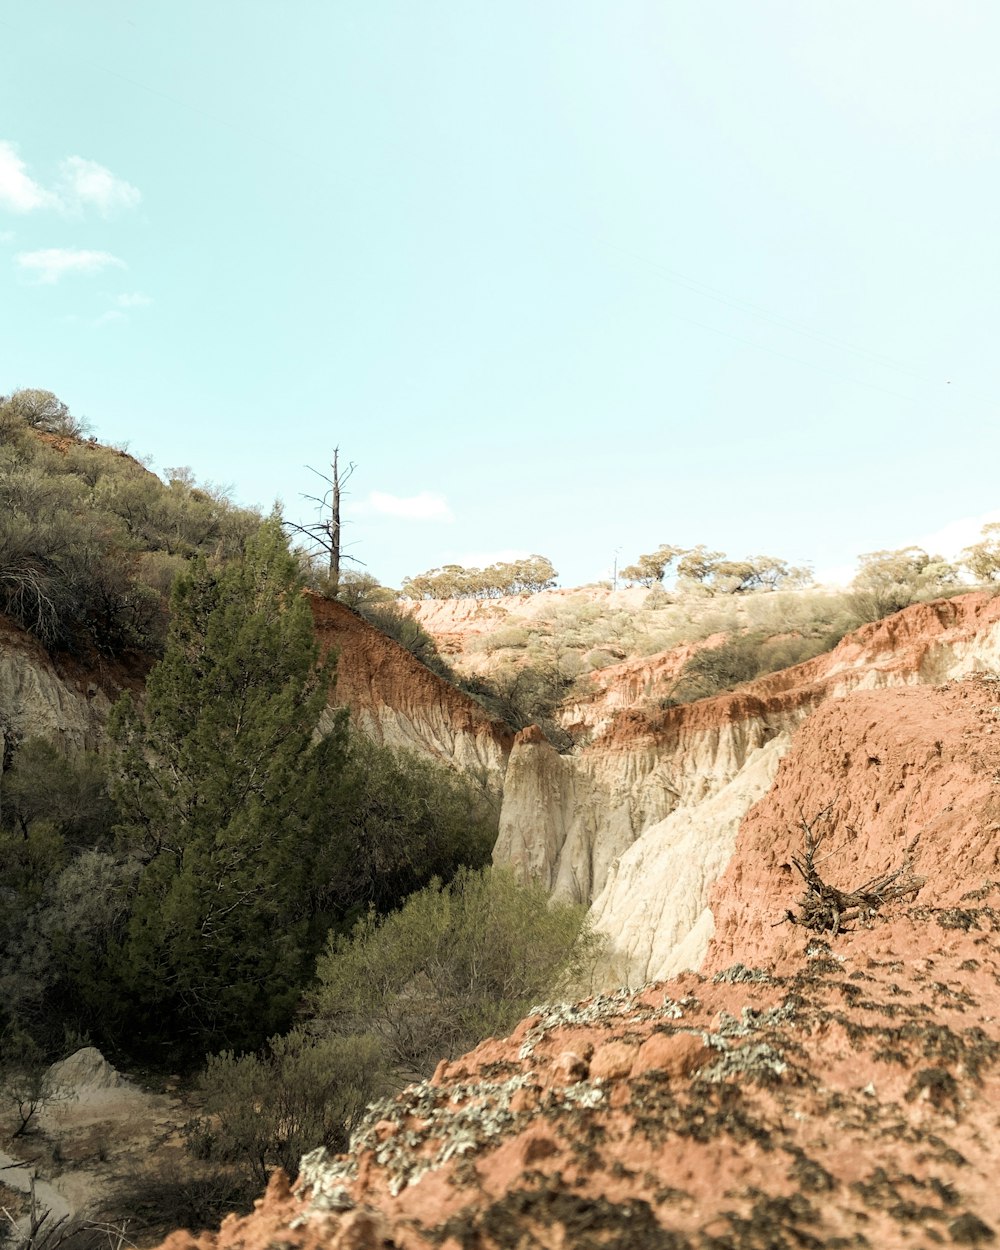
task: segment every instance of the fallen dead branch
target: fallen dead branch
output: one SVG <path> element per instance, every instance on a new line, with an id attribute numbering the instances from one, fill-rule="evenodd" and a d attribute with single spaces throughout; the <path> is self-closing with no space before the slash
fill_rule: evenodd
<path id="1" fill-rule="evenodd" d="M 788 910 L 783 920 L 820 932 L 840 933 L 851 922 L 868 920 L 889 902 L 909 896 L 915 896 L 927 879 L 913 872 L 914 857 L 919 840 L 919 833 L 904 850 L 902 863 L 895 869 L 870 879 L 852 890 L 844 891 L 824 881 L 817 870 L 817 855 L 826 838 L 831 805 L 819 812 L 811 821 L 801 818 L 805 849 L 802 856 L 792 856 L 792 863 L 805 882 L 806 892 L 799 900 L 796 911 Z M 835 854 L 839 847 L 820 858 L 820 864 Z"/>

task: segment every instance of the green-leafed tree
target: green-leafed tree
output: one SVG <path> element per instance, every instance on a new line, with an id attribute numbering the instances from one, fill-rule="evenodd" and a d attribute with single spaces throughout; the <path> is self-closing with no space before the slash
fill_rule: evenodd
<path id="1" fill-rule="evenodd" d="M 961 563 L 981 582 L 997 582 L 1000 578 L 1000 522 L 989 522 L 982 527 L 980 541 L 964 549 L 961 553 Z"/>
<path id="2" fill-rule="evenodd" d="M 118 750 L 115 794 L 123 815 L 120 838 L 143 863 L 121 956 L 121 976 L 136 1006 L 136 1030 L 152 1035 L 188 1036 L 197 1048 L 256 1045 L 287 1023 L 310 959 L 316 888 L 328 839 L 322 814 L 335 805 L 343 746 L 342 725 L 318 742 L 314 741 L 332 673 L 318 658 L 309 605 L 301 590 L 297 560 L 289 553 L 278 518 L 271 518 L 248 544 L 243 558 L 216 572 L 200 560 L 175 583 L 165 655 L 148 680 L 146 700 L 140 709 L 127 696 L 116 708 L 111 727 Z"/>
<path id="3" fill-rule="evenodd" d="M 956 585 L 957 577 L 956 569 L 939 555 L 930 555 L 920 547 L 913 546 L 902 549 L 871 552 L 859 555 L 859 570 L 851 585 L 851 604 L 858 616 L 865 621 L 876 621 L 913 603 L 947 593 Z"/>
<path id="4" fill-rule="evenodd" d="M 653 552 L 640 555 L 635 564 L 621 568 L 621 576 L 628 581 L 650 588 L 662 582 L 666 572 L 676 559 L 685 554 L 685 549 L 663 544 Z"/>
<path id="5" fill-rule="evenodd" d="M 679 579 L 686 582 L 708 584 L 718 569 L 719 564 L 725 560 L 725 553 L 718 551 L 710 551 L 702 543 L 695 547 L 684 551 L 676 566 Z"/>
<path id="6" fill-rule="evenodd" d="M 757 591 L 768 591 L 805 585 L 810 579 L 810 570 L 804 567 L 790 567 L 786 561 L 771 556 L 759 555 L 740 560 L 721 559 L 713 570 L 710 583 L 713 590 L 725 593 L 738 594 Z"/>

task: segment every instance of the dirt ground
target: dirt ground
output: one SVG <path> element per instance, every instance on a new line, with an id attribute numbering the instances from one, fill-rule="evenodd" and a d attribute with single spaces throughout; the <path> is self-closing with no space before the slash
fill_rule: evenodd
<path id="1" fill-rule="evenodd" d="M 52 1069 L 51 1096 L 43 1102 L 24 1135 L 12 1137 L 16 1122 L 3 1108 L 0 1114 L 0 1209 L 0 1221 L 17 1224 L 20 1241 L 29 1234 L 32 1215 L 31 1185 L 34 1180 L 34 1220 L 49 1212 L 41 1231 L 48 1231 L 48 1245 L 55 1244 L 72 1229 L 82 1229 L 81 1245 L 151 1245 L 178 1224 L 195 1228 L 218 1218 L 217 1209 L 226 1210 L 235 1190 L 230 1176 L 193 1158 L 185 1147 L 183 1128 L 198 1112 L 197 1098 L 177 1080 L 163 1082 L 156 1088 L 144 1087 L 121 1076 L 92 1048 L 86 1048 Z"/>

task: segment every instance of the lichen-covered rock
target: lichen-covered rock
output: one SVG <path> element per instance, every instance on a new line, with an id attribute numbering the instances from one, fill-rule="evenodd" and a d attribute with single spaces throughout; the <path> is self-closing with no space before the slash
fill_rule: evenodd
<path id="1" fill-rule="evenodd" d="M 226 1250 L 355 1245 L 414 1250 L 475 1246 L 478 1250 L 655 1247 L 722 1250 L 790 1246 L 898 1248 L 937 1242 L 986 1245 L 999 1224 L 994 1123 L 1000 1090 L 1000 958 L 994 933 L 941 929 L 934 911 L 907 910 L 895 920 L 844 935 L 837 947 L 804 934 L 780 972 L 738 965 L 711 979 L 697 975 L 633 993 L 541 1008 L 509 1039 L 488 1041 L 460 1062 L 465 1078 L 442 1085 L 419 1084 L 373 1108 L 344 1156 L 308 1155 L 291 1200 L 282 1186 L 247 1220 L 231 1220 L 200 1245 Z M 920 942 L 921 960 L 884 958 L 886 933 Z"/>

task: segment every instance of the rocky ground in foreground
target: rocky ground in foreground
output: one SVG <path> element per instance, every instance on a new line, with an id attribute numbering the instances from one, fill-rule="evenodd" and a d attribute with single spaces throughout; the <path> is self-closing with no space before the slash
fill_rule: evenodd
<path id="1" fill-rule="evenodd" d="M 361 1133 L 351 1158 L 308 1160 L 295 1194 L 280 1177 L 248 1220 L 230 1220 L 205 1246 L 261 1248 L 277 1244 L 338 1247 L 598 1247 L 727 1250 L 755 1247 L 870 1247 L 994 1244 L 1000 1219 L 995 1173 L 1000 1041 L 995 932 L 1000 891 L 969 902 L 977 928 L 956 928 L 953 915 L 921 911 L 837 945 L 808 937 L 780 972 L 736 965 L 709 978 L 693 974 L 634 995 L 624 994 L 532 1016 L 504 1043 L 489 1043 L 378 1110 Z M 902 941 L 919 929 L 925 953 L 913 959 Z M 170 1250 L 192 1245 L 190 1236 L 175 1233 Z"/>
<path id="2" fill-rule="evenodd" d="M 278 1246 L 470 1250 L 516 1247 L 718 1250 L 991 1246 L 1000 1238 L 1000 1192 L 996 1186 L 1000 1113 L 1000 737 L 995 683 L 977 678 L 941 686 L 862 692 L 834 701 L 802 726 L 772 788 L 744 821 L 732 862 L 712 893 L 718 933 L 701 971 L 655 985 L 538 1011 L 505 1040 L 491 1041 L 371 1112 L 346 1157 L 308 1156 L 294 1191 L 279 1175 L 251 1217 L 227 1220 L 218 1235 L 173 1234 L 169 1250 L 258 1250 Z M 926 878 L 921 890 L 820 934 L 788 921 L 804 891 L 793 861 L 803 855 L 804 829 L 823 810 L 828 839 L 814 857 L 822 879 L 846 892 L 898 868 L 917 833 L 912 872 Z"/>

